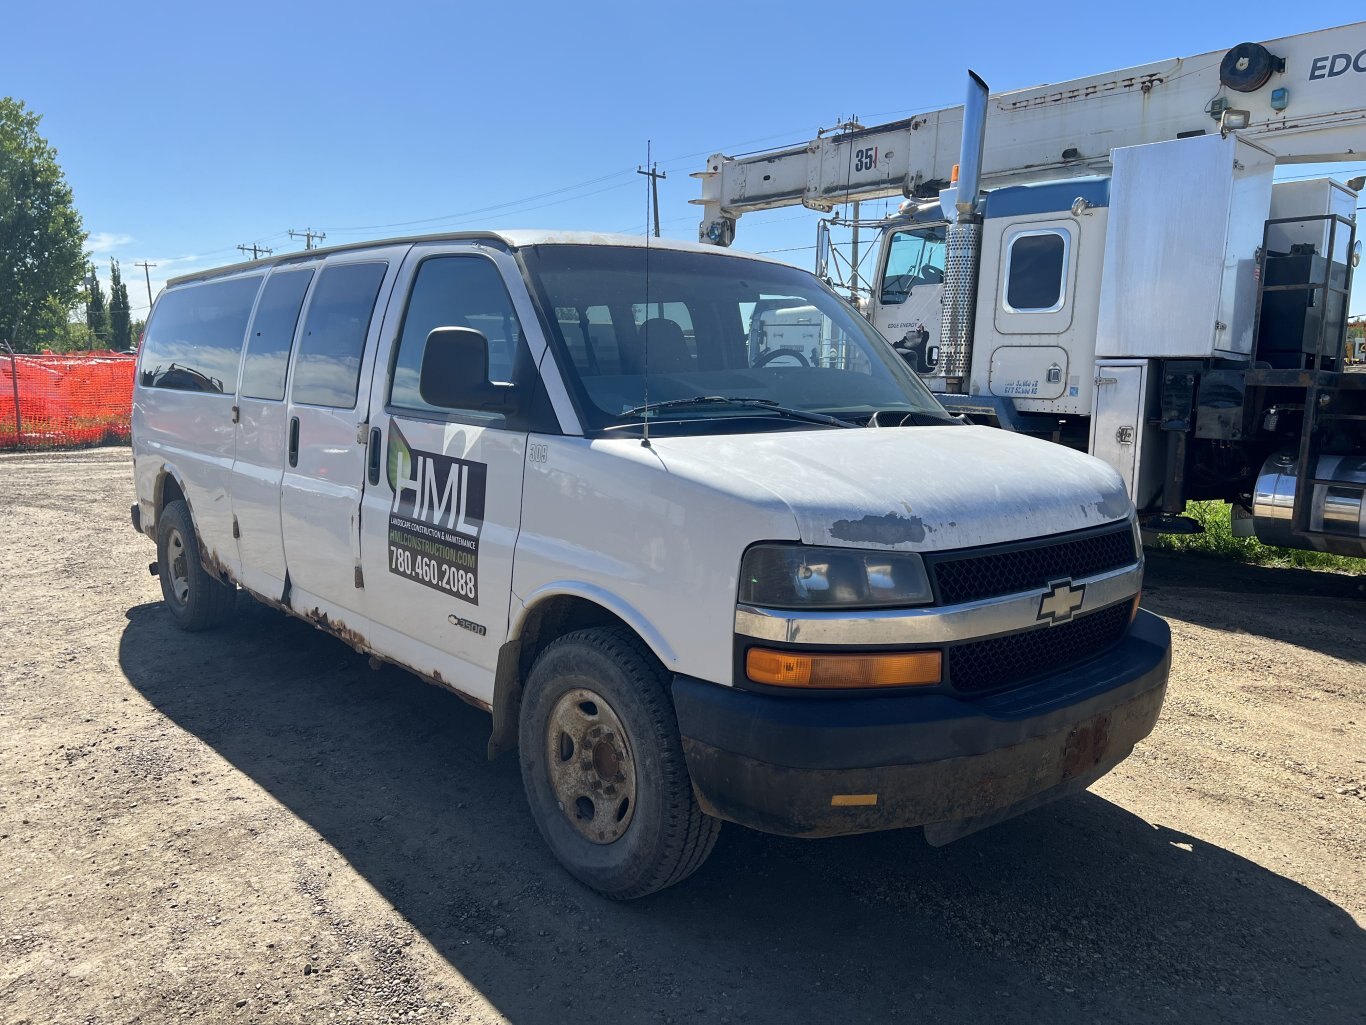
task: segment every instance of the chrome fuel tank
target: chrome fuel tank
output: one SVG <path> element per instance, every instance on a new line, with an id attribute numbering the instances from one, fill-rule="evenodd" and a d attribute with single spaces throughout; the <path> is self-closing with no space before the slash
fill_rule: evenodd
<path id="1" fill-rule="evenodd" d="M 1321 550 L 1347 556 L 1366 557 L 1366 457 L 1327 455 L 1319 457 L 1313 477 L 1324 482 L 1313 485 L 1307 536 L 1296 535 L 1292 529 L 1298 459 L 1293 453 L 1278 453 L 1268 458 L 1259 472 L 1253 498 L 1253 529 L 1258 539 L 1267 544 L 1284 547 Z"/>

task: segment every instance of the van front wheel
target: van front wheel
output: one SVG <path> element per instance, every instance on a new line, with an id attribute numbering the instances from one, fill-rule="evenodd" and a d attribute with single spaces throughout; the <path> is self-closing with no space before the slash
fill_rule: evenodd
<path id="1" fill-rule="evenodd" d="M 535 662 L 523 696 L 519 726 L 520 761 L 524 785 L 537 827 L 557 858 L 580 881 L 612 899 L 642 897 L 681 881 L 701 867 L 715 843 L 721 824 L 697 807 L 682 751 L 664 669 L 637 636 L 622 628 L 598 628 L 571 633 L 551 643 Z"/>
<path id="2" fill-rule="evenodd" d="M 203 569 L 198 540 L 188 508 L 182 500 L 175 500 L 164 506 L 157 523 L 158 574 L 165 603 L 177 627 L 190 633 L 213 628 L 227 620 L 233 611 L 236 596 L 235 588 L 217 579 Z"/>

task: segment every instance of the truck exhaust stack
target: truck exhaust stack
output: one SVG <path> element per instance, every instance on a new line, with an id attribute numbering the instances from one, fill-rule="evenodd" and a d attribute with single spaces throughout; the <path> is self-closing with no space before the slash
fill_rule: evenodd
<path id="1" fill-rule="evenodd" d="M 940 369 L 950 392 L 960 392 L 970 362 L 981 240 L 981 220 L 975 209 L 980 187 L 989 88 L 979 76 L 970 71 L 964 110 L 954 223 L 947 227 L 941 333 Z"/>

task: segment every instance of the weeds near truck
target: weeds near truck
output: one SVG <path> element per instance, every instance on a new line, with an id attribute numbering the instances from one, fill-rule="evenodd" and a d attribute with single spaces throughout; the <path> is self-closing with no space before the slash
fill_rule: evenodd
<path id="1" fill-rule="evenodd" d="M 1204 529 L 1204 533 L 1189 535 L 1159 535 L 1150 546 L 1160 550 L 1184 552 L 1260 565 L 1302 568 L 1352 574 L 1366 574 L 1366 560 L 1319 552 L 1275 548 L 1263 544 L 1255 538 L 1234 537 L 1231 529 L 1229 504 L 1217 501 L 1189 502 L 1184 513 L 1199 522 Z"/>

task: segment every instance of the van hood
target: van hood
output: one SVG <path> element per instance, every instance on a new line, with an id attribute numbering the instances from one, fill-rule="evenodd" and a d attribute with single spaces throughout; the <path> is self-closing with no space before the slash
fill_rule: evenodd
<path id="1" fill-rule="evenodd" d="M 669 472 L 710 489 L 752 498 L 757 487 L 767 491 L 791 510 L 803 543 L 844 547 L 881 547 L 917 551 L 950 550 L 1019 540 L 1111 523 L 1129 515 L 1133 508 L 1119 475 L 1105 463 L 1061 446 L 994 428 L 967 426 L 846 429 L 696 437 L 653 437 L 650 444 Z"/>

